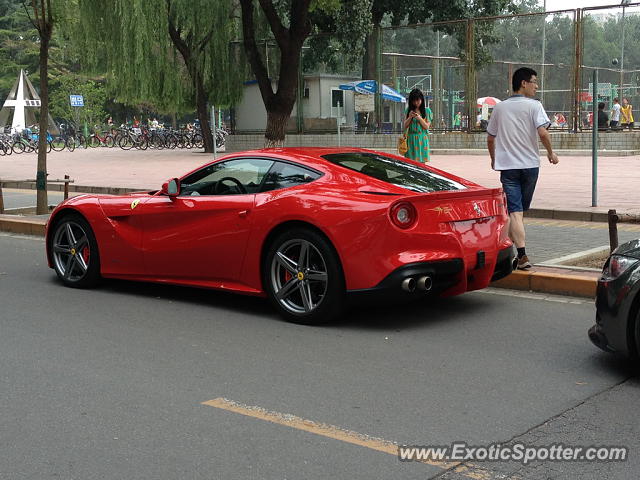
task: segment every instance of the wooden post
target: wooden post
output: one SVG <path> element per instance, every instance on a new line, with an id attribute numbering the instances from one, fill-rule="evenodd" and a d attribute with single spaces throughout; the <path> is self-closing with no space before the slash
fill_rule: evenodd
<path id="1" fill-rule="evenodd" d="M 609 239 L 610 237 L 610 249 L 612 253 L 618 246 L 618 233 L 617 228 L 618 216 L 615 209 L 608 210 Z"/>
<path id="2" fill-rule="evenodd" d="M 69 195 L 69 175 L 65 175 L 64 178 L 65 179 L 64 186 L 64 200 L 67 200 Z"/>
<path id="3" fill-rule="evenodd" d="M 0 214 L 4 214 L 4 205 L 2 188 L 2 184 L 0 181 Z"/>

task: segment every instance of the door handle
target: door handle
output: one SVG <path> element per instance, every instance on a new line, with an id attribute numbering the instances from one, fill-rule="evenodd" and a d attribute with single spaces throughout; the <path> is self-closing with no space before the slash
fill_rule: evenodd
<path id="1" fill-rule="evenodd" d="M 239 212 L 238 213 L 239 217 L 243 218 L 247 216 L 250 210 L 246 209 L 248 210 L 243 210 Z"/>

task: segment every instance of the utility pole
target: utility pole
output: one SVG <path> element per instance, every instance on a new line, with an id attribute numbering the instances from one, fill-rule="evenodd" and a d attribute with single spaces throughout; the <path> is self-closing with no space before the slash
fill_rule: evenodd
<path id="1" fill-rule="evenodd" d="M 546 0 L 544 0 L 543 8 L 544 12 L 543 18 L 542 39 L 542 56 L 541 79 L 541 102 L 544 107 L 544 92 L 546 88 L 545 79 L 545 68 L 546 38 Z"/>

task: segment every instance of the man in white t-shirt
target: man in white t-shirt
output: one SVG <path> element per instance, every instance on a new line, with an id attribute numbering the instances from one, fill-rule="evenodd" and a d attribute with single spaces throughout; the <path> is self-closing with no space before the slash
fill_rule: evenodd
<path id="1" fill-rule="evenodd" d="M 522 212 L 529 210 L 539 173 L 540 160 L 538 142 L 538 137 L 546 149 L 548 160 L 553 164 L 560 162 L 552 149 L 550 136 L 547 129 L 550 125 L 550 121 L 542 105 L 535 97 L 538 88 L 537 73 L 532 69 L 524 67 L 515 71 L 512 78 L 513 96 L 495 106 L 487 128 L 488 136 L 488 148 L 491 159 L 491 168 L 501 172 L 500 178 L 507 200 L 507 208 L 510 216 L 509 235 L 518 250 L 518 269 L 525 270 L 532 266 L 526 254 L 525 245 L 525 231 Z"/>
<path id="2" fill-rule="evenodd" d="M 614 97 L 613 101 L 613 105 L 611 111 L 610 126 L 611 128 L 615 128 L 619 125 L 621 113 L 621 107 L 619 103 L 619 99 Z"/>

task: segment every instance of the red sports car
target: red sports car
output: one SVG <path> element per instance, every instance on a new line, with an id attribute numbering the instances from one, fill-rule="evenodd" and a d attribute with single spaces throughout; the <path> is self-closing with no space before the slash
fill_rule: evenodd
<path id="1" fill-rule="evenodd" d="M 412 298 L 429 294 L 448 296 L 486 287 L 492 281 L 512 273 L 515 257 L 507 232 L 508 217 L 502 190 L 486 188 L 434 168 L 390 154 L 356 148 L 283 148 L 232 153 L 163 185 L 160 190 L 122 195 L 81 195 L 65 201 L 54 210 L 47 225 L 46 239 L 48 262 L 65 285 L 73 287 L 92 287 L 103 277 L 210 288 L 268 297 L 279 312 L 290 321 L 310 324 L 328 320 L 341 314 L 347 296 L 388 294 Z"/>

